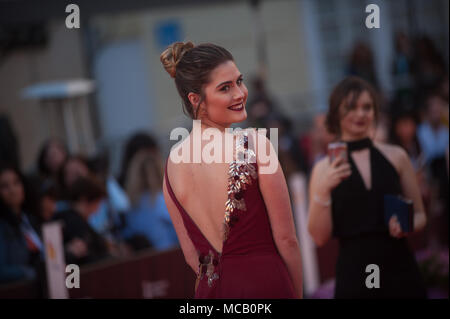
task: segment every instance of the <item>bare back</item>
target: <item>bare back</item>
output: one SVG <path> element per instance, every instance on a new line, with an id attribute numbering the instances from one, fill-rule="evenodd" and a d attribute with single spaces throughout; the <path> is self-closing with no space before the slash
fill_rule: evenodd
<path id="1" fill-rule="evenodd" d="M 225 206 L 228 196 L 227 192 L 229 163 L 173 163 L 169 157 L 168 166 L 168 177 L 174 193 L 180 204 L 191 218 L 204 236 L 215 249 L 220 253 L 223 246 L 223 228 L 225 212 Z M 179 150 L 183 143 L 187 143 L 192 141 L 191 134 L 186 140 L 179 144 L 172 152 Z M 202 149 L 208 142 L 202 141 Z M 190 143 L 190 150 L 192 155 L 192 143 Z M 225 150 L 233 153 L 232 148 Z M 224 146 L 221 154 L 225 154 Z"/>

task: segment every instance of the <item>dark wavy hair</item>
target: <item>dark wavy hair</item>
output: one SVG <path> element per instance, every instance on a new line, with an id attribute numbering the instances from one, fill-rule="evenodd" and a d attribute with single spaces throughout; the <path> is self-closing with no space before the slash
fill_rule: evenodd
<path id="1" fill-rule="evenodd" d="M 23 174 L 13 165 L 9 163 L 0 163 L 0 176 L 6 172 L 11 171 L 16 174 L 23 186 L 24 192 L 24 200 L 21 206 L 22 212 L 32 213 L 36 207 L 29 197 L 30 192 L 31 194 L 30 186 Z M 19 217 L 6 203 L 0 195 L 0 218 L 4 220 L 11 225 L 17 234 L 21 233 L 20 232 L 20 224 L 21 222 Z"/>
<path id="2" fill-rule="evenodd" d="M 106 196 L 106 190 L 98 181 L 91 177 L 81 177 L 76 179 L 72 185 L 68 189 L 68 199 L 72 202 L 76 202 L 83 199 L 89 202 L 93 202 L 101 199 Z"/>
<path id="3" fill-rule="evenodd" d="M 58 173 L 57 177 L 60 190 L 60 197 L 65 200 L 67 200 L 69 195 L 69 185 L 67 185 L 67 183 L 65 173 L 66 168 L 71 161 L 78 161 L 84 165 L 87 169 L 90 176 L 92 173 L 88 164 L 88 159 L 81 155 L 71 155 L 67 157 L 66 158 L 66 159 L 62 165 Z"/>
<path id="4" fill-rule="evenodd" d="M 48 176 L 52 174 L 51 173 L 49 167 L 47 166 L 46 159 L 48 151 L 52 143 L 56 143 L 60 144 L 60 145 L 66 153 L 67 154 L 69 154 L 68 150 L 65 144 L 61 141 L 57 139 L 50 139 L 43 145 L 39 153 L 38 158 L 37 160 L 39 173 L 44 176 Z"/>

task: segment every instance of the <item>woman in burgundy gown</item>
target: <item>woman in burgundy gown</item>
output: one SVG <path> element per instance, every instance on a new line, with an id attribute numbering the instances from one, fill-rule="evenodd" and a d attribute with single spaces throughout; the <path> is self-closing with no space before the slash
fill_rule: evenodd
<path id="1" fill-rule="evenodd" d="M 197 141 L 200 148 L 196 148 L 195 124 L 199 124 L 202 134 L 212 129 L 221 139 L 225 137 L 231 124 L 244 121 L 246 117 L 245 104 L 248 94 L 239 71 L 234 63 L 232 55 L 224 48 L 211 44 L 194 45 L 189 43 L 173 43 L 160 57 L 166 70 L 173 77 L 187 112 L 194 121 L 194 128 L 189 136 L 173 148 L 166 164 L 164 187 L 165 200 L 179 239 L 186 261 L 197 274 L 195 298 L 302 298 L 302 276 L 300 251 L 292 216 L 287 186 L 273 147 L 264 135 L 246 130 L 231 135 L 234 143 L 228 148 L 220 148 L 221 154 L 232 154 L 230 161 L 208 162 L 175 161 L 177 153 L 185 147 L 199 151 L 204 156 L 204 141 Z M 264 145 L 269 162 L 277 164 L 264 173 L 262 167 L 267 168 L 254 147 Z M 215 144 L 221 147 L 223 143 Z"/>

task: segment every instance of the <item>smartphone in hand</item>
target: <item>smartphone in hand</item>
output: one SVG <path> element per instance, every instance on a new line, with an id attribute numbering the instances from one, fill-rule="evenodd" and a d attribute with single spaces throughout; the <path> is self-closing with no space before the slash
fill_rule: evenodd
<path id="1" fill-rule="evenodd" d="M 331 164 L 336 158 L 341 157 L 345 161 L 347 161 L 347 144 L 344 142 L 336 142 L 328 144 L 328 154 Z"/>

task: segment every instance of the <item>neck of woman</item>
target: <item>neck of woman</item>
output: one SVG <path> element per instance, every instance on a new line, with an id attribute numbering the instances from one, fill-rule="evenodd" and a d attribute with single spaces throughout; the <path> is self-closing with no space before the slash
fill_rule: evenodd
<path id="1" fill-rule="evenodd" d="M 220 124 L 218 123 L 213 122 L 207 119 L 200 119 L 201 128 L 202 132 L 206 129 L 210 128 L 214 128 L 219 130 L 221 133 L 225 133 L 225 129 L 230 127 L 232 125 L 225 125 L 221 123 Z"/>
<path id="2" fill-rule="evenodd" d="M 367 138 L 370 138 L 369 134 L 367 133 L 362 134 L 358 135 L 349 134 L 343 133 L 341 136 L 341 140 L 346 142 L 350 142 L 360 140 Z"/>

